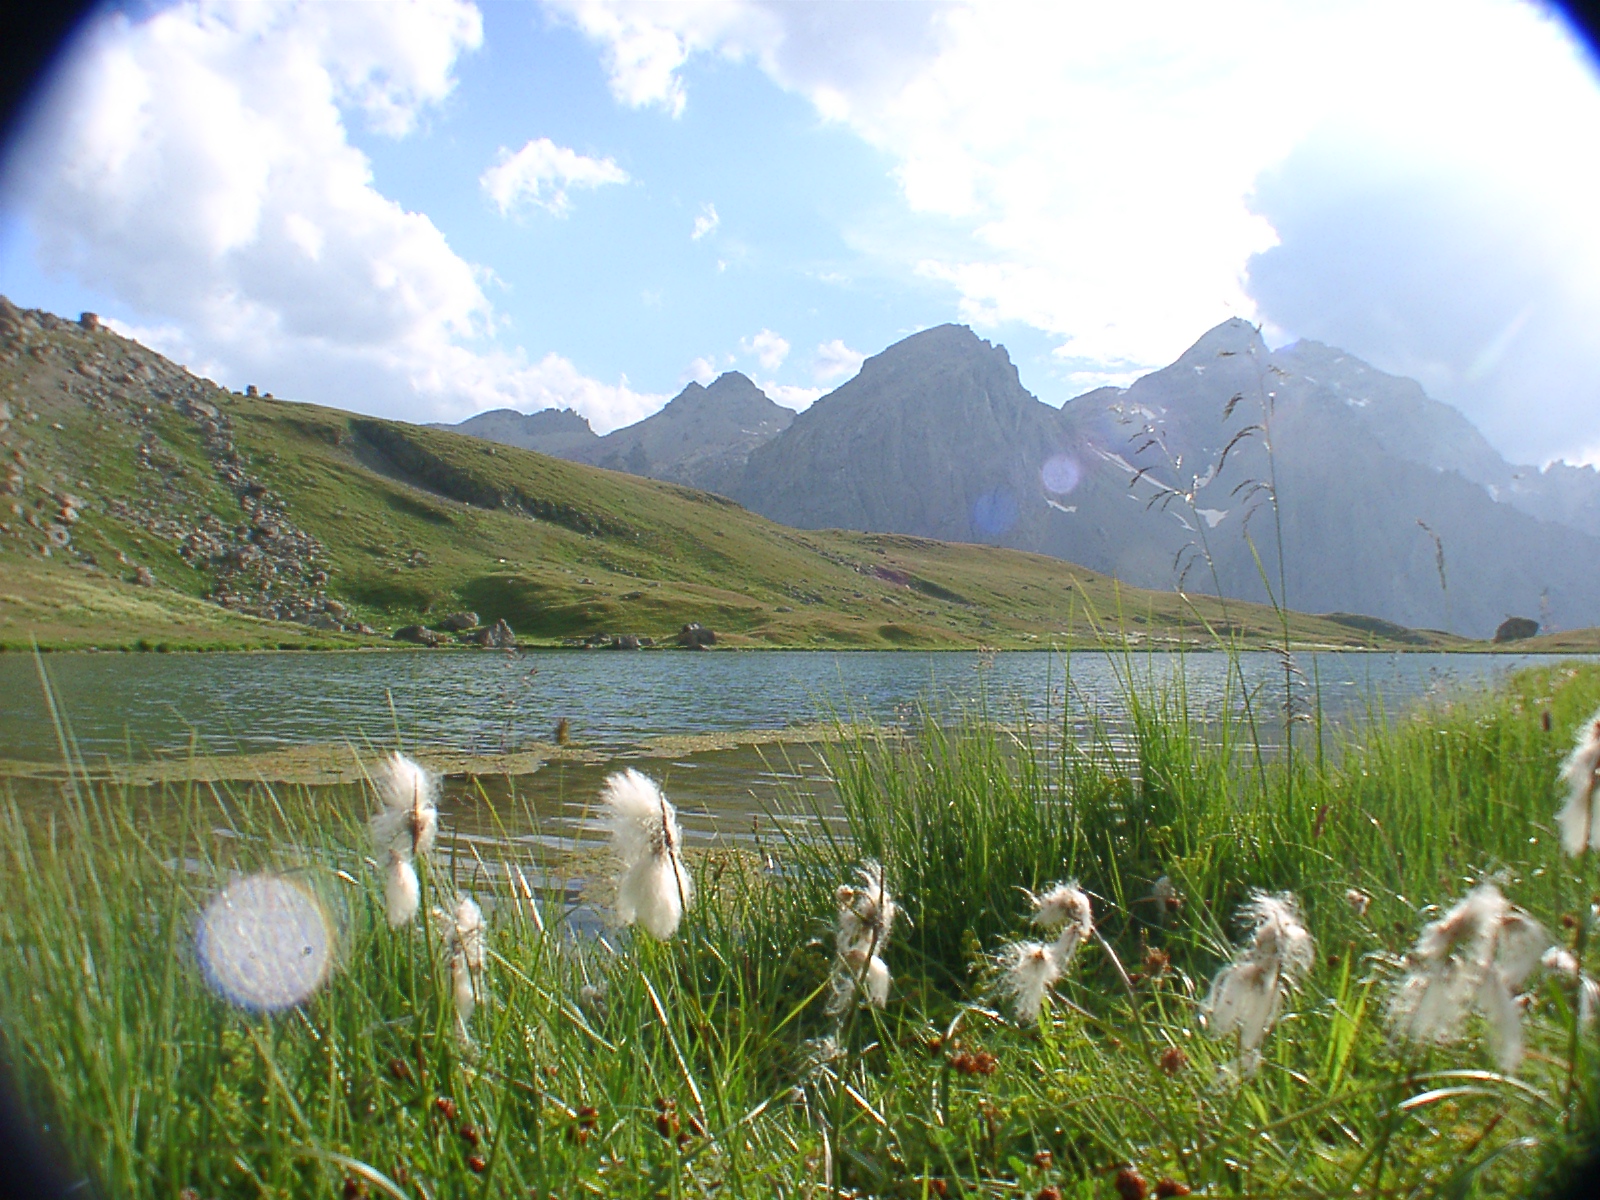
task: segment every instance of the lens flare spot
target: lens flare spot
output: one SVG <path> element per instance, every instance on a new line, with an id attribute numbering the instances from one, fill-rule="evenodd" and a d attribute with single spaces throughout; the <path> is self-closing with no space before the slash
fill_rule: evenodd
<path id="1" fill-rule="evenodd" d="M 971 517 L 973 525 L 979 534 L 986 537 L 1000 536 L 1009 531 L 1016 523 L 1018 516 L 1018 505 L 1015 497 L 1008 488 L 997 488 L 979 496 L 972 506 Z"/>
<path id="2" fill-rule="evenodd" d="M 273 1011 L 297 1005 L 310 997 L 326 979 L 331 966 L 334 936 L 328 917 L 321 903 L 301 885 L 275 875 L 259 874 L 233 882 L 211 900 L 200 919 L 197 932 L 197 956 L 208 983 L 229 1002 L 257 1011 Z"/>
<path id="3" fill-rule="evenodd" d="M 1079 462 L 1069 454 L 1058 454 L 1048 459 L 1041 468 L 1041 479 L 1046 490 L 1057 495 L 1064 495 L 1073 491 L 1080 483 L 1082 471 Z"/>

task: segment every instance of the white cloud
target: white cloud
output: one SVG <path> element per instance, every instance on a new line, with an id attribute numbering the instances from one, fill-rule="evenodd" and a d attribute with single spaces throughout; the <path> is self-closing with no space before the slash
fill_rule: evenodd
<path id="1" fill-rule="evenodd" d="M 1231 316 L 1272 319 L 1248 275 L 1251 260 L 1274 250 L 1281 232 L 1253 201 L 1258 181 L 1310 140 L 1330 133 L 1399 165 L 1388 184 L 1399 191 L 1449 186 L 1488 193 L 1510 185 L 1526 201 L 1500 217 L 1514 255 L 1550 228 L 1569 240 L 1562 278 L 1551 299 L 1578 329 L 1600 268 L 1600 206 L 1600 96 L 1593 65 L 1550 7 L 1510 0 L 1242 0 L 1226 8 L 1167 0 L 1132 6 L 1078 4 L 805 5 L 755 0 L 696 6 L 629 0 L 564 0 L 558 5 L 599 46 L 618 99 L 680 113 L 687 102 L 684 68 L 697 53 L 753 61 L 779 85 L 807 97 L 822 118 L 843 124 L 890 157 L 904 200 L 940 241 L 931 247 L 906 227 L 855 233 L 855 244 L 898 269 L 949 285 L 964 319 L 984 327 L 1020 322 L 1054 337 L 1063 366 L 1088 378 L 1119 379 L 1167 363 L 1207 327 Z M 1519 400 L 1508 390 L 1492 401 L 1508 419 Z M 1581 418 L 1588 394 L 1565 404 L 1569 420 Z M 1478 276 L 1486 292 L 1498 282 L 1491 263 Z"/>
<path id="2" fill-rule="evenodd" d="M 740 339 L 740 349 L 744 354 L 755 356 L 762 367 L 769 371 L 775 371 L 787 357 L 791 348 L 788 341 L 771 330 L 765 328 L 753 336 Z"/>
<path id="3" fill-rule="evenodd" d="M 842 339 L 835 338 L 818 346 L 816 350 L 813 371 L 814 378 L 820 383 L 828 383 L 852 376 L 859 371 L 866 355 L 847 346 Z"/>
<path id="4" fill-rule="evenodd" d="M 826 392 L 825 388 L 782 384 L 775 381 L 760 381 L 757 386 L 774 402 L 801 412 Z"/>
<path id="5" fill-rule="evenodd" d="M 690 239 L 697 242 L 714 232 L 720 226 L 720 217 L 713 203 L 706 203 L 699 214 L 695 218 Z"/>
<path id="6" fill-rule="evenodd" d="M 571 362 L 552 354 L 533 361 L 488 343 L 497 319 L 482 287 L 489 273 L 458 256 L 428 216 L 407 210 L 375 189 L 370 161 L 347 137 L 346 114 L 357 114 L 384 135 L 405 136 L 452 90 L 454 62 L 481 42 L 480 14 L 462 0 L 421 0 L 396 5 L 176 4 L 138 20 L 117 13 L 98 19 L 79 40 L 29 132 L 7 162 L 6 201 L 23 213 L 37 236 L 43 262 L 117 298 L 138 314 L 135 333 L 226 384 L 252 382 L 279 395 L 417 419 L 459 418 L 486 407 L 572 404 L 601 427 L 630 421 L 658 406 L 663 398 L 586 378 Z"/>
<path id="7" fill-rule="evenodd" d="M 713 381 L 718 374 L 715 360 L 710 356 L 704 356 L 693 359 L 680 377 L 680 383 L 686 383 L 692 381 L 705 385 Z"/>
<path id="8" fill-rule="evenodd" d="M 546 138 L 529 141 L 514 154 L 502 147 L 493 166 L 485 169 L 479 183 L 495 202 L 501 214 L 505 215 L 520 203 L 530 203 L 556 216 L 564 216 L 570 209 L 569 188 L 593 188 L 609 184 L 622 184 L 630 181 L 629 175 L 610 158 L 596 159 L 581 155 Z"/>

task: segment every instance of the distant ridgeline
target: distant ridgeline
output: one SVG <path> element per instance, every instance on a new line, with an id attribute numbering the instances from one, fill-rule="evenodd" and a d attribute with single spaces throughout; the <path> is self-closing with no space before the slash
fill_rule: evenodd
<path id="1" fill-rule="evenodd" d="M 1370 614 L 1386 621 L 1486 638 L 1514 615 L 1557 629 L 1600 625 L 1600 472 L 1559 464 L 1542 470 L 1508 464 L 1458 411 L 1427 396 L 1416 382 L 1384 373 L 1336 349 L 1306 340 L 1271 353 L 1254 327 L 1236 318 L 1209 331 L 1174 363 L 1122 389 L 1096 389 L 1055 409 L 1026 392 L 1005 350 L 954 324 L 919 332 L 866 361 L 858 375 L 796 417 L 766 398 L 745 376 L 730 372 L 705 389 L 694 383 L 654 416 L 600 439 L 575 412 L 486 413 L 452 428 L 563 457 L 721 491 L 774 520 L 802 528 L 880 531 L 1006 546 L 1060 557 L 1138 585 L 1265 601 L 1280 589 L 1279 538 L 1284 601 L 1297 610 Z"/>

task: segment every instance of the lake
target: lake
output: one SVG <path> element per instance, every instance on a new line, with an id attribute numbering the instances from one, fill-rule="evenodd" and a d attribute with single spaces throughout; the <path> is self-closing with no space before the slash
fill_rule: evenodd
<path id="1" fill-rule="evenodd" d="M 763 851 L 776 831 L 766 815 L 789 809 L 798 790 L 830 807 L 831 781 L 823 748 L 807 739 L 806 727 L 836 716 L 895 725 L 908 723 L 930 701 L 944 711 L 982 704 L 1002 720 L 1060 715 L 1065 698 L 1078 725 L 1093 711 L 1108 723 L 1115 743 L 1126 679 L 1156 688 L 1183 675 L 1193 710 L 1204 716 L 1239 700 L 1241 674 L 1269 738 L 1281 719 L 1284 674 L 1278 655 L 1244 654 L 1235 669 L 1223 654 L 999 652 L 608 652 L 610 651 L 164 654 L 51 654 L 41 659 L 79 752 L 86 761 L 126 764 L 207 754 L 254 754 L 346 742 L 368 753 L 400 745 L 488 756 L 550 742 L 556 720 L 567 718 L 578 758 L 549 760 L 516 776 L 454 774 L 445 779 L 441 857 L 497 874 L 508 857 L 524 863 L 538 889 L 583 924 L 600 927 L 595 905 L 579 899 L 610 870 L 588 852 L 605 840 L 593 803 L 604 777 L 624 761 L 658 778 L 680 810 L 689 845 L 730 844 Z M 1336 725 L 1378 708 L 1391 714 L 1428 697 L 1490 686 L 1510 672 L 1550 659 L 1523 655 L 1310 653 L 1295 656 L 1297 702 Z M 0 761 L 60 763 L 55 733 L 31 655 L 0 655 Z M 732 734 L 752 730 L 791 730 L 793 740 L 706 750 L 684 735 Z M 35 777 L 4 782 L 41 813 L 59 801 L 59 780 Z M 166 799 L 160 787 L 132 787 L 126 794 L 158 820 Z M 254 788 L 250 765 L 227 787 Z"/>
<path id="2" fill-rule="evenodd" d="M 208 753 L 248 752 L 325 742 L 446 746 L 467 753 L 491 753 L 550 738 L 556 720 L 566 717 L 574 740 L 607 752 L 622 752 L 666 736 L 793 727 L 837 715 L 891 723 L 905 720 L 925 700 L 956 706 L 985 702 L 1002 716 L 1023 705 L 1036 715 L 1060 711 L 1069 666 L 1074 710 L 1097 709 L 1114 717 L 1127 675 L 1156 683 L 1183 673 L 1193 705 L 1203 712 L 1221 705 L 1230 680 L 1230 659 L 1219 653 L 1060 654 L 1046 651 L 916 653 L 903 651 L 618 652 L 600 651 L 413 652 L 150 654 L 50 654 L 41 658 L 81 754 L 124 761 L 188 751 L 192 742 Z M 1510 672 L 1548 658 L 1525 655 L 1341 652 L 1296 654 L 1301 703 L 1320 702 L 1324 715 L 1338 722 L 1379 702 L 1390 711 L 1442 690 L 1490 686 Z M 31 655 L 0 654 L 0 759 L 59 760 L 57 742 Z M 1276 654 L 1240 655 L 1240 672 L 1263 712 L 1280 708 L 1284 674 Z"/>

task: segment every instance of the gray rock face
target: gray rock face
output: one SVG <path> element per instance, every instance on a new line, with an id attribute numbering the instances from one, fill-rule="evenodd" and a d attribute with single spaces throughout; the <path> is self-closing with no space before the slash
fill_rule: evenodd
<path id="1" fill-rule="evenodd" d="M 476 628 L 480 623 L 478 613 L 464 611 L 450 614 L 438 622 L 435 627 L 441 631 L 450 632 L 459 632 Z"/>
<path id="2" fill-rule="evenodd" d="M 1359 613 L 1404 624 L 1488 637 L 1508 612 L 1539 612 L 1547 629 L 1600 624 L 1600 538 L 1537 518 L 1491 482 L 1516 474 L 1457 412 L 1428 398 L 1414 382 L 1392 377 L 1334 349 L 1305 342 L 1273 355 L 1250 324 L 1236 319 L 1213 328 L 1173 364 L 1122 389 L 1099 389 L 1054 410 L 1025 392 L 1004 350 L 955 325 L 924 331 L 866 361 L 859 375 L 797 417 L 788 430 L 753 452 L 734 497 L 772 519 L 808 528 L 837 527 L 991 543 L 1056 555 L 1143 587 L 1172 587 L 1255 600 L 1277 595 L 1299 610 Z M 1566 483 L 1565 468 L 1542 473 L 1581 496 L 1582 482 Z"/>
<path id="3" fill-rule="evenodd" d="M 751 451 L 786 429 L 796 414 L 772 401 L 742 373 L 729 371 L 707 386 L 692 382 L 660 411 L 637 423 L 599 438 L 584 418 L 570 410 L 545 410 L 528 416 L 506 409 L 480 414 L 460 424 L 435 426 L 563 458 L 726 494 L 737 484 Z"/>
<path id="4" fill-rule="evenodd" d="M 807 528 L 835 527 L 915 533 L 955 541 L 987 541 L 1007 545 L 1036 543 L 1041 533 L 1031 528 L 1041 514 L 1020 511 L 1038 491 L 1037 470 L 1062 437 L 1058 413 L 1025 391 L 1005 349 L 980 340 L 965 326 L 945 325 L 916 334 L 865 361 L 859 375 L 797 416 L 785 434 L 753 452 L 734 497 L 776 521 Z"/>
<path id="5" fill-rule="evenodd" d="M 655 415 L 607 435 L 584 459 L 592 464 L 726 494 L 737 485 L 751 452 L 785 430 L 796 417 L 793 411 L 773 402 L 743 374 L 729 371 L 705 387 L 693 382 Z"/>

